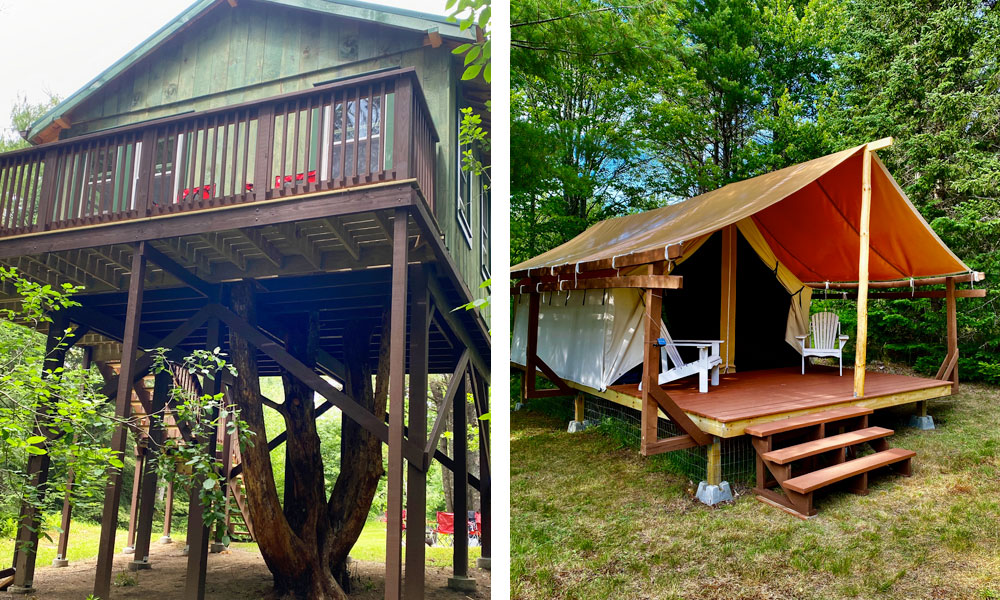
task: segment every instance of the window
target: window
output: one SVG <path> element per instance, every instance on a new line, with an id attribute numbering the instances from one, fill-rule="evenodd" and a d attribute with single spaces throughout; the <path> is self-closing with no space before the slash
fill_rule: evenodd
<path id="1" fill-rule="evenodd" d="M 472 174 L 463 168 L 464 157 L 463 152 L 468 150 L 468 146 L 463 146 L 459 136 L 456 164 L 458 175 L 456 214 L 456 218 L 468 246 L 472 249 L 473 234 L 471 224 L 472 192 Z M 461 128 L 463 113 L 459 109 L 457 113 L 456 136 Z"/>
<path id="2" fill-rule="evenodd" d="M 490 189 L 487 187 L 481 187 L 480 199 L 481 229 L 481 248 L 480 252 L 481 264 L 481 273 L 484 281 L 490 279 L 491 249 L 490 241 L 491 233 L 491 204 Z"/>

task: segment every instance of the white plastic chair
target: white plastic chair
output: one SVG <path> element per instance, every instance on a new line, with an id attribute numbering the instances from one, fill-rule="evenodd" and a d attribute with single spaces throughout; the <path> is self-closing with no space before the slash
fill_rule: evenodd
<path id="1" fill-rule="evenodd" d="M 805 361 L 807 356 L 830 357 L 835 357 L 839 359 L 840 367 L 840 373 L 842 377 L 843 363 L 842 351 L 849 337 L 840 333 L 839 317 L 833 312 L 822 312 L 811 315 L 810 324 L 810 334 L 795 336 L 801 345 L 802 363 L 802 375 L 805 371 Z M 810 337 L 810 344 L 806 343 Z"/>

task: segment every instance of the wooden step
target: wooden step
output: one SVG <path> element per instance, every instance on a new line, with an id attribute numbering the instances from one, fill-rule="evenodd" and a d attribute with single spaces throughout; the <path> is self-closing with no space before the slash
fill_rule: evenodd
<path id="1" fill-rule="evenodd" d="M 757 437 L 765 437 L 784 432 L 825 423 L 872 414 L 873 410 L 869 408 L 857 407 L 846 407 L 797 417 L 778 420 L 748 427 L 744 430 L 747 434 Z"/>
<path id="2" fill-rule="evenodd" d="M 887 450 L 842 463 L 786 480 L 781 486 L 786 489 L 803 494 L 812 492 L 818 489 L 863 473 L 909 459 L 915 456 L 915 451 L 898 448 L 893 448 Z"/>
<path id="3" fill-rule="evenodd" d="M 812 456 L 825 452 L 890 436 L 894 433 L 893 430 L 880 427 L 868 427 L 868 428 L 849 432 L 799 444 L 765 453 L 761 457 L 766 460 L 779 464 L 786 464 L 795 460 Z"/>

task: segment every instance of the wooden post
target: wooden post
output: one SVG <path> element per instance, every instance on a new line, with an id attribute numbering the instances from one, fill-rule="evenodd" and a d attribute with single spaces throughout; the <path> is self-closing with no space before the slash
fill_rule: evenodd
<path id="1" fill-rule="evenodd" d="M 134 453 L 135 461 L 133 483 L 129 514 L 129 521 L 126 547 L 123 549 L 124 553 L 128 554 L 134 551 L 135 538 L 143 474 L 144 476 L 143 467 L 145 456 L 145 451 L 141 444 L 140 438 L 141 434 L 137 434 L 136 437 Z"/>
<path id="2" fill-rule="evenodd" d="M 729 225 L 721 230 L 722 243 L 720 326 L 719 338 L 724 342 L 721 349 L 723 361 L 720 366 L 726 373 L 735 372 L 736 303 L 737 247 L 737 225 Z"/>
<path id="3" fill-rule="evenodd" d="M 30 502 L 23 502 L 21 507 L 13 561 L 13 566 L 16 570 L 11 588 L 21 592 L 30 593 L 33 589 L 33 578 L 36 564 L 38 545 L 38 533 L 41 515 L 38 509 Z M 63 367 L 70 343 L 63 341 L 64 332 L 69 324 L 65 311 L 56 311 L 52 316 L 47 337 L 42 377 L 48 377 L 47 372 Z M 41 491 L 47 486 L 50 463 L 50 457 L 48 453 L 41 455 L 29 455 L 26 470 L 32 487 Z M 36 435 L 47 435 L 40 426 L 36 426 Z M 40 416 L 40 421 L 46 417 Z"/>
<path id="4" fill-rule="evenodd" d="M 388 457 L 387 505 L 386 574 L 385 600 L 397 600 L 401 599 L 402 553 L 403 434 L 405 406 L 405 393 L 407 298 L 407 234 L 408 212 L 404 207 L 394 211 L 393 240 L 389 364 L 389 397 L 390 411 Z"/>
<path id="5" fill-rule="evenodd" d="M 861 209 L 859 227 L 859 268 L 858 283 L 856 349 L 854 372 L 854 397 L 859 398 L 864 397 L 867 339 L 867 304 L 869 283 L 870 221 L 872 194 L 872 184 L 871 169 L 873 152 L 892 144 L 892 138 L 886 138 L 867 145 L 863 153 L 861 201 Z"/>
<path id="6" fill-rule="evenodd" d="M 713 436 L 713 442 L 706 447 L 707 455 L 706 482 L 710 485 L 719 485 L 722 481 L 721 454 L 721 442 L 719 438 Z"/>
<path id="7" fill-rule="evenodd" d="M 661 367 L 660 350 L 654 343 L 660 334 L 662 295 L 662 289 L 647 288 L 645 292 L 645 313 L 643 321 L 645 327 L 642 387 L 641 432 L 641 446 L 644 447 L 657 441 L 658 435 L 658 405 L 651 391 L 652 387 L 657 386 Z"/>
<path id="8" fill-rule="evenodd" d="M 489 569 L 491 556 L 492 522 L 491 497 L 491 470 L 489 422 L 478 418 L 476 427 L 479 431 L 480 473 L 480 493 L 482 526 L 481 537 L 481 557 L 478 562 L 478 566 Z M 490 411 L 489 404 L 489 393 L 485 379 L 473 370 L 476 379 L 473 391 L 477 401 L 477 417 L 481 417 Z"/>
<path id="9" fill-rule="evenodd" d="M 535 390 L 537 367 L 536 361 L 537 353 L 539 319 L 540 305 L 540 294 L 532 291 L 529 295 L 529 309 L 527 329 L 526 368 L 524 374 L 525 381 L 524 386 L 524 397 L 527 398 L 531 396 Z"/>
<path id="10" fill-rule="evenodd" d="M 61 530 L 59 537 L 57 548 L 57 555 L 52 564 L 55 567 L 64 567 L 68 566 L 67 552 L 68 552 L 68 538 L 71 524 L 72 508 L 72 488 L 74 480 L 74 472 L 70 468 L 67 478 L 66 494 L 64 498 L 61 519 Z M 85 347 L 82 363 L 82 370 L 89 371 L 91 367 L 93 352 L 92 347 Z"/>
<path id="11" fill-rule="evenodd" d="M 576 395 L 574 402 L 574 420 L 581 423 L 585 420 L 585 414 L 584 395 L 580 393 Z"/>
<path id="12" fill-rule="evenodd" d="M 169 543 L 172 541 L 171 536 L 172 514 L 173 506 L 173 483 L 168 481 L 166 493 L 164 512 L 164 522 L 163 535 L 160 540 L 160 543 Z"/>
<path id="13" fill-rule="evenodd" d="M 274 104 L 267 104 L 258 109 L 258 122 L 257 143 L 255 151 L 254 192 L 254 199 L 258 201 L 265 200 L 271 185 L 270 179 L 272 166 L 274 135 Z"/>
<path id="14" fill-rule="evenodd" d="M 958 392 L 959 384 L 959 371 L 957 357 L 959 353 L 957 335 L 957 310 L 955 288 L 955 277 L 947 277 L 946 283 L 947 334 L 948 356 L 954 356 L 955 363 L 951 375 L 951 379 L 953 383 L 952 392 L 954 394 Z"/>
<path id="15" fill-rule="evenodd" d="M 471 588 L 468 573 L 468 503 L 466 407 L 467 381 L 466 374 L 463 374 L 453 405 L 453 432 L 454 492 L 453 496 L 454 514 L 454 538 L 453 577 L 448 580 L 449 587 L 465 590 Z"/>
<path id="16" fill-rule="evenodd" d="M 228 427 L 225 419 L 220 419 L 217 435 L 223 439 L 223 445 L 221 451 L 223 482 L 229 482 L 232 463 L 232 446 L 234 436 L 226 434 Z M 224 506 L 225 520 L 217 525 L 211 550 L 215 552 L 221 552 L 224 547 L 223 540 L 229 529 L 230 523 L 231 486 L 223 485 L 225 497 Z M 228 405 L 228 387 L 225 387 L 225 397 Z"/>
<path id="17" fill-rule="evenodd" d="M 123 337 L 121 367 L 119 372 L 115 414 L 119 421 L 112 436 L 111 449 L 119 457 L 123 456 L 126 448 L 126 431 L 122 423 L 129 417 L 130 411 L 141 315 L 146 265 L 146 242 L 140 242 L 133 253 L 130 278 L 125 328 Z M 116 531 L 122 479 L 120 470 L 111 467 L 105 497 L 93 595 L 102 598 L 110 598 L 110 592 Z"/>
<path id="18" fill-rule="evenodd" d="M 409 284 L 411 300 L 410 333 L 408 440 L 421 449 L 427 444 L 427 412 L 429 324 L 429 294 L 426 282 L 426 273 L 420 266 L 411 272 Z M 407 463 L 407 509 L 405 591 L 406 600 L 418 600 L 424 598 L 425 567 L 426 486 L 427 476 L 422 464 Z"/>
<path id="19" fill-rule="evenodd" d="M 187 541 L 189 548 L 184 597 L 189 600 L 204 600 L 208 549 L 210 533 L 204 522 L 204 511 L 200 498 L 199 489 L 202 485 L 202 481 L 195 481 L 190 492 L 189 513 L 187 536 Z M 209 319 L 206 347 L 209 351 L 222 346 L 222 324 L 217 318 Z M 222 378 L 216 377 L 208 382 L 203 392 L 213 396 L 221 392 Z M 212 429 L 205 444 L 214 455 L 217 443 L 217 429 Z M 242 376 L 257 376 L 245 374 Z"/>
<path id="20" fill-rule="evenodd" d="M 152 523 L 155 509 L 157 481 L 157 465 L 162 456 L 161 450 L 165 437 L 162 417 L 167 401 L 173 377 L 169 371 L 156 373 L 151 405 L 152 412 L 148 419 L 149 423 L 148 444 L 146 450 L 145 469 L 142 478 L 138 524 L 134 547 L 134 559 L 129 567 L 134 570 L 148 569 L 150 564 L 148 559 L 152 532 Z"/>

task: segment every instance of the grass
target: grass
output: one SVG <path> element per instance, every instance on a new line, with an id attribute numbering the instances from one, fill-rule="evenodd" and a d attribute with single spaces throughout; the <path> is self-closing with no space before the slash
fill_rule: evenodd
<path id="1" fill-rule="evenodd" d="M 69 542 L 67 548 L 67 558 L 71 562 L 97 557 L 101 526 L 95 523 L 74 521 L 70 527 Z M 39 567 L 48 566 L 56 556 L 59 533 L 58 529 L 49 528 L 45 531 L 51 539 L 41 537 L 39 544 L 39 553 L 35 563 Z M 0 539 L 0 556 L 13 556 L 14 550 L 14 539 Z M 116 553 L 121 553 L 127 542 L 127 530 L 119 529 L 116 535 Z"/>
<path id="2" fill-rule="evenodd" d="M 1000 475 L 1000 390 L 982 385 L 963 385 L 960 395 L 929 404 L 938 429 L 926 433 L 905 427 L 906 411 L 880 413 L 874 422 L 896 428 L 890 444 L 917 451 L 913 477 L 873 476 L 869 496 L 861 497 L 839 492 L 817 498 L 819 517 L 805 522 L 760 503 L 744 492 L 732 503 L 712 509 L 693 499 L 694 481 L 670 473 L 613 438 L 594 431 L 566 435 L 564 419 L 527 410 L 511 414 L 511 598 L 600 599 L 604 598 L 833 599 L 1000 598 L 1000 497 L 996 496 Z"/>
<path id="3" fill-rule="evenodd" d="M 101 525 L 96 523 L 74 521 L 71 526 L 67 553 L 69 562 L 97 558 Z M 355 559 L 364 561 L 385 562 L 386 524 L 378 521 L 373 521 L 366 524 L 351 554 Z M 48 566 L 56 556 L 56 546 L 59 534 L 58 529 L 46 530 L 51 539 L 41 538 L 39 554 L 36 563 L 38 567 Z M 426 562 L 427 566 L 450 567 L 453 562 L 453 550 L 449 547 L 427 547 L 426 552 Z M 15 542 L 11 539 L 0 539 L 0 556 L 13 556 Z M 116 535 L 116 554 L 120 554 L 126 545 L 127 531 L 120 528 Z M 253 552 L 260 552 L 256 543 L 242 543 L 234 542 L 231 546 Z M 469 548 L 470 563 L 475 565 L 475 561 L 480 555 L 480 547 Z M 174 540 L 181 541 L 184 537 L 184 532 L 174 530 Z M 160 530 L 154 528 L 154 543 L 159 538 Z"/>
<path id="4" fill-rule="evenodd" d="M 386 534 L 386 524 L 379 521 L 369 521 L 365 526 L 356 544 L 350 553 L 353 559 L 364 561 L 385 562 Z M 450 567 L 453 563 L 453 549 L 449 547 L 426 547 L 426 565 L 438 567 Z M 233 547 L 254 551 L 259 551 L 256 543 L 234 543 Z M 480 556 L 480 547 L 469 548 L 469 556 L 470 564 L 475 564 L 475 560 Z"/>

